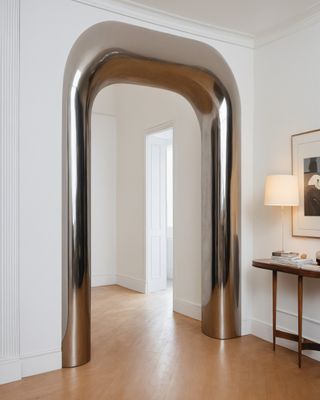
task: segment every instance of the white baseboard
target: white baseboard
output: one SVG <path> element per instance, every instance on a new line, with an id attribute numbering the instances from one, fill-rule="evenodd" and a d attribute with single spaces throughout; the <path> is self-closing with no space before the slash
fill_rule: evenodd
<path id="1" fill-rule="evenodd" d="M 116 279 L 116 283 L 120 286 L 142 293 L 146 293 L 146 284 L 145 280 L 135 278 L 125 275 L 121 274 L 117 274 Z"/>
<path id="2" fill-rule="evenodd" d="M 25 377 L 43 373 L 63 368 L 62 367 L 62 362 L 61 349 L 44 353 L 25 355 L 21 356 L 21 373 L 22 377 Z"/>
<path id="3" fill-rule="evenodd" d="M 263 321 L 256 319 L 252 319 L 251 324 L 251 334 L 269 342 L 272 342 L 272 325 Z"/>
<path id="4" fill-rule="evenodd" d="M 109 285 L 113 285 L 117 283 L 116 275 L 110 274 L 95 274 L 97 275 L 92 275 L 91 280 L 91 287 L 96 287 Z"/>
<path id="5" fill-rule="evenodd" d="M 3 384 L 19 380 L 21 379 L 21 363 L 20 359 L 15 359 L 13 360 L 6 360 L 0 361 L 0 385 Z"/>
<path id="6" fill-rule="evenodd" d="M 201 305 L 179 298 L 174 298 L 173 301 L 173 311 L 187 316 L 194 319 L 199 320 L 201 320 Z"/>
<path id="7" fill-rule="evenodd" d="M 247 318 L 241 320 L 241 336 L 248 335 L 252 333 L 252 320 Z"/>
<path id="8" fill-rule="evenodd" d="M 60 349 L 44 353 L 36 354 L 24 355 L 19 358 L 21 359 L 10 360 L 6 360 L 0 361 L 0 384 L 3 384 L 19 380 L 24 377 L 30 376 L 47 372 L 59 369 L 61 369 L 62 365 L 61 351 Z"/>
<path id="9" fill-rule="evenodd" d="M 190 301 L 178 298 L 174 298 L 173 301 L 173 311 L 174 311 L 187 316 L 194 319 L 202 321 L 200 320 L 202 319 L 201 312 L 201 305 L 199 304 L 190 302 Z M 251 319 L 243 319 L 241 322 L 241 336 L 251 334 L 252 329 L 251 328 Z"/>
<path id="10" fill-rule="evenodd" d="M 288 332 L 293 333 L 297 333 L 297 328 L 291 329 L 285 328 L 293 326 L 297 327 L 297 316 L 293 313 L 282 310 L 277 310 L 277 329 Z M 251 331 L 253 335 L 265 340 L 269 342 L 273 342 L 272 331 L 272 324 L 253 318 L 251 324 Z M 313 337 L 310 331 L 316 332 L 320 332 L 320 323 L 317 321 L 305 318 L 303 320 L 303 336 L 307 339 L 319 342 L 319 338 Z M 288 340 L 277 338 L 276 343 L 293 351 L 297 351 L 297 343 Z M 304 350 L 303 354 L 313 359 L 320 361 L 320 353 L 316 351 L 308 350 Z"/>

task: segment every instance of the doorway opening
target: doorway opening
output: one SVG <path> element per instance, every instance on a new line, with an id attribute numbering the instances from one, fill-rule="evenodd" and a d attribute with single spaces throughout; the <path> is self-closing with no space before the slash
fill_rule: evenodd
<path id="1" fill-rule="evenodd" d="M 170 127 L 165 129 L 149 132 L 146 136 L 146 292 L 149 293 L 160 291 L 172 287 L 173 276 L 173 145 L 172 140 L 174 128 Z"/>
<path id="2" fill-rule="evenodd" d="M 76 41 L 69 54 L 64 73 L 63 116 L 62 257 L 63 272 L 62 309 L 62 358 L 64 367 L 78 366 L 89 361 L 91 352 L 90 277 L 91 242 L 90 235 L 91 218 L 90 211 L 90 143 L 91 139 L 90 116 L 93 101 L 101 89 L 115 83 L 130 83 L 168 90 L 179 94 L 189 101 L 196 114 L 201 130 L 201 263 L 198 268 L 201 273 L 201 300 L 202 332 L 208 336 L 223 339 L 235 337 L 240 334 L 240 261 L 239 257 L 240 177 L 239 137 L 240 131 L 240 98 L 233 73 L 218 51 L 204 43 L 184 38 L 116 22 L 102 22 L 87 29 Z M 192 232 L 192 225 L 185 232 Z"/>
<path id="3" fill-rule="evenodd" d="M 115 284 L 140 293 L 156 292 L 162 298 L 168 298 L 168 312 L 175 311 L 197 319 L 201 318 L 200 310 L 188 306 L 192 304 L 200 304 L 201 300 L 201 204 L 201 148 L 200 127 L 195 113 L 188 101 L 178 94 L 165 90 L 140 85 L 122 84 L 115 84 L 102 89 L 94 101 L 91 119 L 91 286 L 111 285 Z M 155 140 L 162 145 L 162 176 L 168 183 L 162 192 L 162 201 L 158 202 L 159 211 L 164 217 L 162 236 L 166 237 L 164 244 L 166 254 L 161 258 L 160 251 L 154 255 L 154 261 L 168 269 L 164 274 L 163 284 L 159 286 L 159 279 L 150 281 L 151 273 L 147 278 L 146 263 L 146 234 L 147 142 L 150 138 L 154 152 L 157 156 Z M 172 278 L 174 269 L 174 285 L 170 278 L 166 297 L 165 290 L 157 291 L 166 287 L 166 276 Z M 172 140 L 174 151 L 174 171 L 172 171 Z M 159 162 L 159 157 L 152 157 L 154 168 Z M 174 246 L 174 268 L 172 265 L 172 250 Z M 173 232 L 173 213 L 175 223 Z"/>

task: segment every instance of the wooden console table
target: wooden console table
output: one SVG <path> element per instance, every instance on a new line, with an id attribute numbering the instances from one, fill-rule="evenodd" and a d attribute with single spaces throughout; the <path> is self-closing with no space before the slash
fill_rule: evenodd
<path id="1" fill-rule="evenodd" d="M 316 350 L 320 351 L 320 344 L 303 338 L 302 329 L 303 299 L 303 277 L 320 278 L 320 267 L 311 265 L 295 266 L 287 264 L 280 264 L 271 259 L 259 259 L 257 260 L 253 260 L 252 265 L 255 267 L 273 271 L 272 272 L 273 294 L 273 349 L 275 352 L 276 337 L 277 337 L 294 341 L 298 343 L 298 364 L 300 369 L 301 367 L 302 350 Z M 277 329 L 276 324 L 277 291 L 277 273 L 280 272 L 296 275 L 298 276 L 298 335 L 282 331 Z"/>

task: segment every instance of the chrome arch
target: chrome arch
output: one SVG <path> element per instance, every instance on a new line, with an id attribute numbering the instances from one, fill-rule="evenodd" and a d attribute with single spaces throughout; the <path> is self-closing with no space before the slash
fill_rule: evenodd
<path id="1" fill-rule="evenodd" d="M 219 54 L 209 47 L 200 43 L 124 24 L 108 22 L 95 25 L 83 34 L 74 45 L 68 59 L 64 78 L 63 101 L 63 268 L 64 275 L 63 298 L 63 331 L 62 354 L 64 367 L 77 366 L 90 361 L 90 171 L 90 120 L 92 104 L 96 95 L 103 87 L 115 83 L 129 83 L 153 86 L 174 91 L 185 97 L 192 105 L 197 115 L 201 130 L 202 177 L 202 330 L 207 336 L 224 339 L 240 335 L 239 206 L 239 173 L 240 169 L 239 144 L 239 99 L 234 79 L 228 67 Z M 212 72 L 212 68 L 220 72 L 220 79 Z"/>

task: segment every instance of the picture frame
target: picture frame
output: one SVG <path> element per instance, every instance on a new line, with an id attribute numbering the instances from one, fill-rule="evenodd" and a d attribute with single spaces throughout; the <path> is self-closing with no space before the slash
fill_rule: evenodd
<path id="1" fill-rule="evenodd" d="M 292 236 L 320 238 L 320 129 L 292 135 L 291 139 L 292 151 L 292 174 L 297 176 L 299 189 L 299 206 L 292 208 Z"/>

